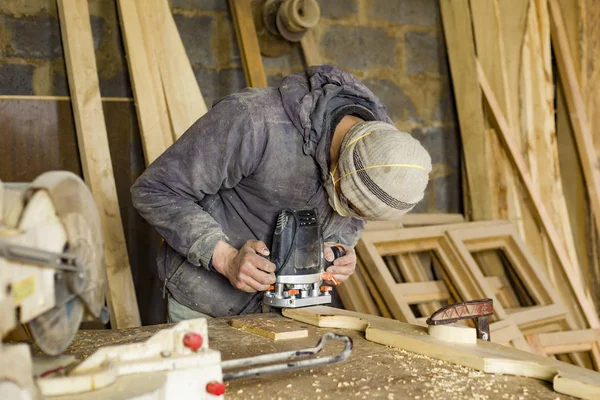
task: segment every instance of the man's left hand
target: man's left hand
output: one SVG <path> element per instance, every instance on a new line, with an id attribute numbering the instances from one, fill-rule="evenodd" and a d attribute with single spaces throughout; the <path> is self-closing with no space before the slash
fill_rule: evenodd
<path id="1" fill-rule="evenodd" d="M 341 244 L 331 243 L 325 243 L 324 250 L 324 256 L 327 261 L 333 261 L 333 265 L 327 268 L 326 271 L 332 273 L 338 282 L 340 283 L 348 279 L 355 271 L 357 258 L 356 259 L 356 254 L 353 248 Z M 337 245 L 343 247 L 346 253 L 345 255 L 334 260 L 334 254 L 331 247 Z M 332 284 L 334 282 L 328 282 Z"/>

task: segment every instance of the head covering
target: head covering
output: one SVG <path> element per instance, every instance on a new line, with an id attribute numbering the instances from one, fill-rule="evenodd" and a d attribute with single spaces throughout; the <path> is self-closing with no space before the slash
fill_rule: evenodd
<path id="1" fill-rule="evenodd" d="M 342 216 L 358 216 L 370 220 L 390 220 L 397 219 L 408 212 L 423 198 L 431 170 L 431 157 L 419 142 L 407 133 L 399 131 L 393 125 L 379 121 L 369 121 L 354 125 L 345 136 L 341 147 L 338 162 L 339 178 L 334 178 L 336 170 L 331 171 L 333 180 L 327 189 L 332 207 Z M 339 196 L 334 188 L 340 184 L 341 193 Z M 357 210 L 359 214 L 355 213 L 353 209 Z"/>

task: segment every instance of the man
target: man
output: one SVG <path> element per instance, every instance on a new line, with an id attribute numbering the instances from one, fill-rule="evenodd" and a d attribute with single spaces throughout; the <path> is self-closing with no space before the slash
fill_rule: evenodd
<path id="1" fill-rule="evenodd" d="M 158 257 L 159 275 L 168 294 L 169 321 L 174 321 L 202 316 L 228 316 L 261 311 L 261 293 L 275 282 L 275 267 L 267 258 L 277 215 L 282 208 L 317 208 L 326 243 L 325 258 L 330 261 L 334 258 L 329 245 L 342 244 L 348 254 L 337 259 L 328 270 L 342 283 L 355 271 L 356 257 L 353 249 L 362 231 L 365 220 L 396 220 L 415 206 L 423 197 L 431 167 L 431 158 L 419 142 L 394 127 L 381 101 L 353 75 L 331 66 L 319 66 L 285 78 L 279 88 L 248 89 L 221 99 L 160 157 L 149 166 L 132 187 L 133 204 L 143 217 L 156 228 L 165 241 Z"/>

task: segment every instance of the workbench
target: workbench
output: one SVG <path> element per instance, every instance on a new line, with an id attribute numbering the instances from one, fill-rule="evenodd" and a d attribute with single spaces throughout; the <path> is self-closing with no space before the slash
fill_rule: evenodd
<path id="1" fill-rule="evenodd" d="M 241 331 L 230 326 L 226 317 L 208 320 L 209 332 L 209 347 L 221 351 L 223 360 L 246 357 L 314 346 L 322 334 L 331 331 L 350 336 L 354 344 L 351 356 L 345 362 L 313 369 L 270 375 L 251 379 L 230 381 L 225 395 L 226 399 L 368 399 L 372 398 L 395 399 L 524 399 L 572 399 L 553 391 L 548 383 L 533 379 L 512 376 L 492 375 L 366 341 L 363 333 L 339 329 L 322 329 L 292 321 L 299 327 L 308 329 L 308 338 L 275 342 L 257 335 Z M 83 360 L 101 346 L 133 343 L 146 340 L 156 332 L 172 325 L 166 324 L 121 330 L 95 330 L 79 331 L 71 345 L 65 352 Z M 339 352 L 343 344 L 334 342 L 326 346 L 323 354 L 327 355 Z M 273 320 L 284 319 L 281 315 L 272 314 Z"/>

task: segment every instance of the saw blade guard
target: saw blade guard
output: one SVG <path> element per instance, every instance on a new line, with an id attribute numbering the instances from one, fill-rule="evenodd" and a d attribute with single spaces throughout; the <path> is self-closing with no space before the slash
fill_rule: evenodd
<path id="1" fill-rule="evenodd" d="M 30 190 L 46 190 L 52 201 L 59 219 L 63 225 L 67 234 L 67 247 L 65 251 L 76 255 L 85 275 L 85 285 L 78 296 L 83 302 L 90 313 L 95 317 L 99 317 L 105 301 L 106 283 L 106 274 L 104 252 L 104 243 L 100 218 L 96 204 L 90 191 L 81 178 L 73 173 L 65 171 L 52 171 L 41 174 L 29 186 Z"/>

